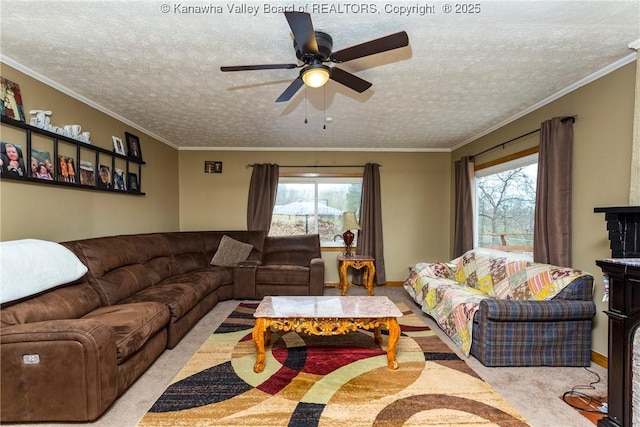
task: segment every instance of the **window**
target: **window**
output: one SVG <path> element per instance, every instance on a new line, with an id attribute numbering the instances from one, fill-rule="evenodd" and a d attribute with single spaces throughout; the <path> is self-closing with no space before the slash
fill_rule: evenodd
<path id="1" fill-rule="evenodd" d="M 343 247 L 342 212 L 352 211 L 357 213 L 355 217 L 359 218 L 362 187 L 362 177 L 316 177 L 312 178 L 294 177 L 280 177 L 269 236 L 320 234 L 321 246 L 326 247 Z"/>
<path id="2" fill-rule="evenodd" d="M 535 154 L 475 171 L 475 177 L 476 209 L 475 246 L 480 247 L 533 255 L 533 235 L 537 174 L 537 167 L 538 155 Z"/>

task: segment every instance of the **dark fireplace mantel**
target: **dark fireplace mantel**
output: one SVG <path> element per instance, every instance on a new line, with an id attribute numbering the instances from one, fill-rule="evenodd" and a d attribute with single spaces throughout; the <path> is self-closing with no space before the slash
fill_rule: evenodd
<path id="1" fill-rule="evenodd" d="M 600 207 L 594 208 L 594 213 L 605 213 L 605 220 L 607 224 L 608 237 L 610 241 L 611 255 L 612 258 L 640 258 L 640 206 L 623 206 L 621 207 Z"/>
<path id="2" fill-rule="evenodd" d="M 599 260 L 595 262 L 608 278 L 610 287 L 609 309 L 605 312 L 609 318 L 608 357 L 608 414 L 598 422 L 598 427 L 621 427 L 632 426 L 632 377 L 633 337 L 640 324 L 640 206 L 594 208 L 595 213 L 605 213 L 611 251 L 611 259 Z"/>

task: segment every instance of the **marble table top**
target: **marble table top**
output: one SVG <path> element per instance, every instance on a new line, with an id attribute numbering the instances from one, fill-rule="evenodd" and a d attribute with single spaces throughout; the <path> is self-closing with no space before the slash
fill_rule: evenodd
<path id="1" fill-rule="evenodd" d="M 392 301 L 386 296 L 266 296 L 260 303 L 253 316 L 257 318 L 280 318 L 293 317 L 316 318 L 364 318 L 401 317 L 402 313 Z"/>

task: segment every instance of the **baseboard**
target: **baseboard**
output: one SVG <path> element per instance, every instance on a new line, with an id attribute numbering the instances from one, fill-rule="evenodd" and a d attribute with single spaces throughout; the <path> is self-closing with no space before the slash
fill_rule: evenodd
<path id="1" fill-rule="evenodd" d="M 591 353 L 591 361 L 595 363 L 600 366 L 605 367 L 603 368 L 608 369 L 608 358 L 592 350 Z"/>

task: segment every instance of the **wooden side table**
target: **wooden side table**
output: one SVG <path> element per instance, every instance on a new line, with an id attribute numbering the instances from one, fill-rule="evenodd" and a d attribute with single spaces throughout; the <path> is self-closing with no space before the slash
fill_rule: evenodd
<path id="1" fill-rule="evenodd" d="M 341 291 L 341 295 L 344 296 L 347 294 L 349 283 L 347 280 L 347 270 L 349 266 L 359 270 L 364 268 L 363 273 L 363 282 L 370 296 L 374 296 L 374 281 L 375 273 L 374 258 L 366 255 L 353 255 L 349 256 L 341 255 L 338 258 L 338 265 Z"/>

